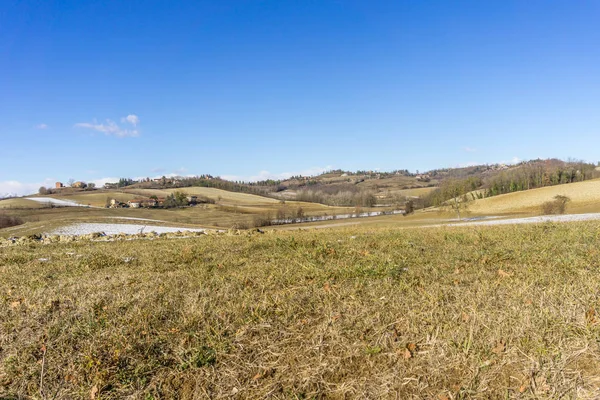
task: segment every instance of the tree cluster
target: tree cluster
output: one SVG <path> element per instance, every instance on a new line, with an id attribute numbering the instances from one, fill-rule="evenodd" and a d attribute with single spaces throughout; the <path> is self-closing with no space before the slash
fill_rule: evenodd
<path id="1" fill-rule="evenodd" d="M 296 198 L 297 201 L 301 201 L 319 203 L 332 206 L 348 206 L 371 207 L 376 204 L 376 198 L 372 192 L 365 190 L 328 190 L 321 188 L 317 188 L 313 189 L 302 189 L 297 191 Z M 331 187 L 331 189 L 338 189 L 335 187 Z"/>
<path id="2" fill-rule="evenodd" d="M 557 160 L 548 160 L 545 162 L 540 162 L 533 164 L 526 164 L 512 170 L 506 171 L 488 179 L 486 183 L 485 197 L 548 186 L 584 181 L 589 179 L 593 179 L 600 176 L 600 172 L 596 170 L 594 164 L 579 162 L 564 162 Z"/>

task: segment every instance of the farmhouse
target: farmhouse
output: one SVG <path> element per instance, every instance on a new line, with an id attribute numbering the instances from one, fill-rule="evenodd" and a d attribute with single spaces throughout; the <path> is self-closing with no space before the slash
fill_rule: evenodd
<path id="1" fill-rule="evenodd" d="M 128 203 L 127 203 L 130 208 L 140 208 L 144 199 L 131 199 L 133 200 L 129 200 Z"/>
<path id="2" fill-rule="evenodd" d="M 110 200 L 110 205 L 107 207 L 112 208 L 119 208 L 125 206 L 123 205 L 125 204 L 118 200 L 113 198 L 113 199 Z"/>
<path id="3" fill-rule="evenodd" d="M 87 187 L 87 185 L 86 183 L 81 181 L 76 181 L 78 182 L 74 182 L 72 185 L 73 188 L 81 188 L 83 189 Z"/>
<path id="4" fill-rule="evenodd" d="M 62 182 L 56 182 L 55 184 L 55 188 L 60 189 L 58 188 L 63 188 L 64 186 Z"/>
<path id="5" fill-rule="evenodd" d="M 127 204 L 130 208 L 139 208 L 143 207 L 148 208 L 157 207 L 163 205 L 165 199 L 163 198 L 159 198 L 155 199 L 151 198 L 147 199 L 148 198 L 136 198 L 138 199 L 133 199 L 128 201 Z"/>
<path id="6" fill-rule="evenodd" d="M 190 195 L 186 197 L 188 203 L 192 205 L 197 204 L 197 196 L 193 195 Z"/>

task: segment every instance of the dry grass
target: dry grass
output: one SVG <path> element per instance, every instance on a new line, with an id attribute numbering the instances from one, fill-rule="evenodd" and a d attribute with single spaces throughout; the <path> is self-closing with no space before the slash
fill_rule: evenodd
<path id="1" fill-rule="evenodd" d="M 8 199 L 0 200 L 0 209 L 37 209 L 47 207 L 49 207 L 45 204 L 23 198 L 12 198 Z"/>
<path id="2" fill-rule="evenodd" d="M 94 206 L 97 207 L 103 207 L 107 204 L 107 199 L 116 199 L 121 202 L 125 203 L 139 196 L 133 194 L 116 191 L 96 191 L 53 194 L 50 197 L 62 200 L 68 200 L 77 202 L 81 204 Z"/>
<path id="3" fill-rule="evenodd" d="M 234 236 L 209 236 L 193 239 L 101 243 L 78 243 L 4 248 L 0 254 L 0 394 L 9 398 L 58 398 L 147 399 L 170 398 L 426 398 L 430 399 L 501 398 L 596 398 L 599 392 L 600 280 L 599 222 L 465 229 L 391 230 L 387 229 L 290 232 Z"/>
<path id="4" fill-rule="evenodd" d="M 421 188 L 406 189 L 394 190 L 390 192 L 395 195 L 406 196 L 415 196 L 413 197 L 423 196 L 428 194 L 432 191 L 436 189 L 436 187 L 425 187 Z"/>
<path id="5" fill-rule="evenodd" d="M 187 188 L 173 189 L 168 189 L 164 191 L 170 193 L 177 191 L 185 192 L 185 193 L 204 196 L 220 202 L 224 204 L 237 205 L 254 205 L 273 204 L 277 204 L 279 200 L 251 194 L 233 192 L 214 188 L 196 187 L 185 187 Z"/>
<path id="6" fill-rule="evenodd" d="M 471 211 L 477 214 L 493 215 L 511 213 L 538 213 L 543 203 L 551 200 L 557 195 L 564 195 L 570 198 L 571 201 L 568 206 L 568 212 L 600 212 L 600 179 L 581 182 L 554 186 L 506 194 L 492 197 L 475 201 L 470 207 Z"/>

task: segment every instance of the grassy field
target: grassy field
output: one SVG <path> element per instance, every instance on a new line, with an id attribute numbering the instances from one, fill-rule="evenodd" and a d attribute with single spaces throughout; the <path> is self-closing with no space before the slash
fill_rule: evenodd
<path id="1" fill-rule="evenodd" d="M 191 195 L 197 195 L 204 196 L 213 200 L 218 201 L 224 204 L 233 205 L 256 205 L 275 204 L 279 203 L 279 200 L 266 197 L 243 193 L 233 192 L 214 188 L 196 187 L 186 187 L 188 188 L 174 189 L 166 189 L 165 192 L 172 193 L 178 191 L 184 192 Z"/>
<path id="2" fill-rule="evenodd" d="M 37 209 L 47 207 L 46 205 L 30 200 L 23 198 L 10 198 L 6 199 L 0 200 L 0 210 L 5 210 L 7 211 L 13 209 Z"/>
<path id="3" fill-rule="evenodd" d="M 478 200 L 471 205 L 470 209 L 473 213 L 485 215 L 492 215 L 514 213 L 528 213 L 539 214 L 541 206 L 544 202 L 550 201 L 557 195 L 564 195 L 569 197 L 571 201 L 568 205 L 568 211 L 571 213 L 594 212 L 600 212 L 600 179 L 581 182 L 547 187 L 525 191 L 511 193 Z"/>
<path id="4" fill-rule="evenodd" d="M 394 195 L 398 195 L 402 196 L 415 197 L 423 196 L 427 194 L 436 189 L 436 187 L 422 187 L 424 188 L 403 189 L 390 191 Z"/>
<path id="5" fill-rule="evenodd" d="M 500 398 L 547 399 L 566 398 L 597 399 L 600 392 L 600 288 L 600 222 L 484 228 L 393 229 L 355 229 L 206 236 L 192 239 L 14 246 L 0 251 L 0 398 L 180 399 L 211 398 L 374 398 L 481 399 Z"/>
<path id="6" fill-rule="evenodd" d="M 104 207 L 110 199 L 116 199 L 121 202 L 125 203 L 130 200 L 139 197 L 133 194 L 117 191 L 110 191 L 101 190 L 97 191 L 80 192 L 61 194 L 55 194 L 48 197 L 50 197 L 62 200 L 68 200 L 77 202 L 81 204 L 94 206 L 95 207 Z"/>

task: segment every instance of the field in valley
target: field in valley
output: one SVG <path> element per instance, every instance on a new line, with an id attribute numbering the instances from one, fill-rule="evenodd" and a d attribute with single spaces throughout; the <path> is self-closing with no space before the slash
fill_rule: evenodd
<path id="1" fill-rule="evenodd" d="M 0 255 L 0 398 L 148 398 L 419 398 L 442 399 L 475 398 L 596 398 L 600 390 L 600 289 L 600 222 L 517 226 L 421 229 L 343 228 L 330 230 L 206 235 L 198 238 L 123 241 L 107 243 L 81 242 L 4 247 Z"/>
<path id="2" fill-rule="evenodd" d="M 23 219 L 26 223 L 20 226 L 0 230 L 0 237 L 28 235 L 43 232 L 50 232 L 65 225 L 80 223 L 125 222 L 132 219 L 149 220 L 141 223 L 151 226 L 160 225 L 179 226 L 183 228 L 199 228 L 228 229 L 233 227 L 244 228 L 254 226 L 259 221 L 278 219 L 278 215 L 295 216 L 301 210 L 302 214 L 308 216 L 337 215 L 355 212 L 353 207 L 335 207 L 314 203 L 291 201 L 282 201 L 260 196 L 208 188 L 191 187 L 189 188 L 160 190 L 138 189 L 116 191 L 84 191 L 44 196 L 61 201 L 67 201 L 90 206 L 89 208 L 79 207 L 54 207 L 25 198 L 0 200 L 0 210 Z M 215 202 L 215 204 L 201 204 L 191 207 L 165 209 L 129 208 L 109 209 L 103 208 L 107 201 L 113 198 L 123 202 L 136 198 L 148 198 L 152 196 L 165 197 L 176 191 L 202 196 Z M 40 195 L 31 198 L 41 199 Z"/>

